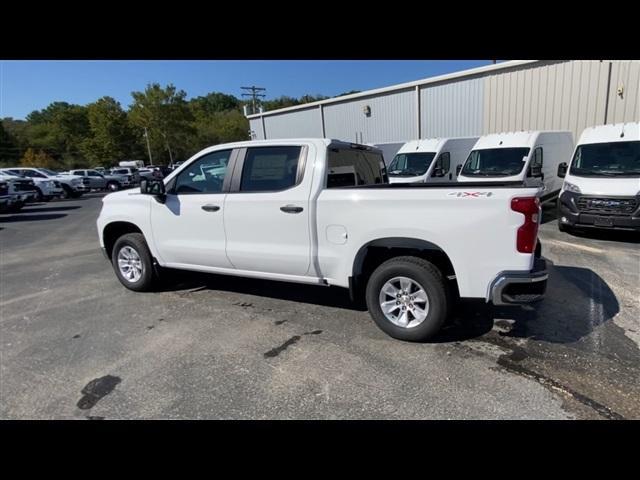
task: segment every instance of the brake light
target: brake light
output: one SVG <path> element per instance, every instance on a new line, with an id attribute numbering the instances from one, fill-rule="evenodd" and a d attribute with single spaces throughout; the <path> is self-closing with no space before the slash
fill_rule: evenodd
<path id="1" fill-rule="evenodd" d="M 512 199 L 511 206 L 512 210 L 523 214 L 525 218 L 523 225 L 518 228 L 517 235 L 517 240 L 516 244 L 518 253 L 533 253 L 536 245 L 539 222 L 540 203 L 538 197 L 517 197 Z"/>

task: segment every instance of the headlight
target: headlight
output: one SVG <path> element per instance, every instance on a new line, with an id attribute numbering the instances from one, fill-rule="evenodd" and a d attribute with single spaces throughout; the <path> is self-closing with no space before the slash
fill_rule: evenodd
<path id="1" fill-rule="evenodd" d="M 564 181 L 562 189 L 566 191 L 567 191 L 580 194 L 581 192 L 580 188 L 578 186 L 566 181 Z"/>
<path id="2" fill-rule="evenodd" d="M 47 186 L 51 188 L 55 186 L 55 182 L 51 180 L 50 181 L 46 181 L 45 184 Z"/>

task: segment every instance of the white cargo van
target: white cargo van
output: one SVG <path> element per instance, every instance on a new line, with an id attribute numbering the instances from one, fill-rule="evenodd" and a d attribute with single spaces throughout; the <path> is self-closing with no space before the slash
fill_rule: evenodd
<path id="1" fill-rule="evenodd" d="M 491 134 L 480 137 L 470 153 L 458 176 L 458 182 L 499 181 L 518 181 L 530 186 L 540 186 L 540 199 L 542 203 L 554 200 L 560 192 L 562 180 L 557 174 L 558 165 L 570 158 L 574 145 L 572 133 L 567 131 L 523 131 Z"/>
<path id="2" fill-rule="evenodd" d="M 387 142 L 385 143 L 381 143 L 373 144 L 375 143 L 366 144 L 376 148 L 382 151 L 384 162 L 387 167 L 395 157 L 396 154 L 405 143 L 406 142 Z"/>
<path id="3" fill-rule="evenodd" d="M 449 182 L 455 181 L 457 172 L 457 166 L 462 164 L 479 137 L 461 137 L 459 138 L 435 138 L 410 141 L 404 144 L 397 153 L 388 168 L 389 183 L 414 183 Z"/>
<path id="4" fill-rule="evenodd" d="M 640 231 L 640 122 L 590 127 L 584 130 L 580 137 L 570 164 L 562 163 L 558 168 L 558 176 L 565 178 L 558 202 L 558 226 L 561 231 L 567 231 L 574 227 L 591 227 Z"/>

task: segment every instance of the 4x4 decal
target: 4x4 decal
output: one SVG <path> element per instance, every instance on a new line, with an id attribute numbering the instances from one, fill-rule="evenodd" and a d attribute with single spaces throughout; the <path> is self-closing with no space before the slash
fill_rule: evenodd
<path id="1" fill-rule="evenodd" d="M 488 197 L 492 196 L 492 192 L 452 192 L 448 194 L 448 196 L 465 197 L 471 197 L 475 198 L 484 197 Z"/>

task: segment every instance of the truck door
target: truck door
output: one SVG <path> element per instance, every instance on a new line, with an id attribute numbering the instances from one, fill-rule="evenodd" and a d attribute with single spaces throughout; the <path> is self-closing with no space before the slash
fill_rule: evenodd
<path id="1" fill-rule="evenodd" d="M 161 258 L 167 264 L 226 268 L 233 268 L 226 255 L 225 250 L 226 239 L 223 218 L 224 210 L 225 190 L 228 184 L 228 166 L 233 150 L 229 149 L 205 154 L 192 162 L 166 185 L 167 192 L 165 204 L 152 199 L 151 204 L 151 221 L 154 240 Z"/>
<path id="2" fill-rule="evenodd" d="M 297 145 L 251 147 L 240 151 L 234 172 L 230 191 L 225 200 L 224 218 L 227 241 L 226 253 L 235 268 L 243 270 L 303 276 L 309 271 L 311 252 L 309 195 L 311 190 L 312 167 L 305 168 L 309 147 Z M 309 159 L 315 158 L 309 154 Z"/>

